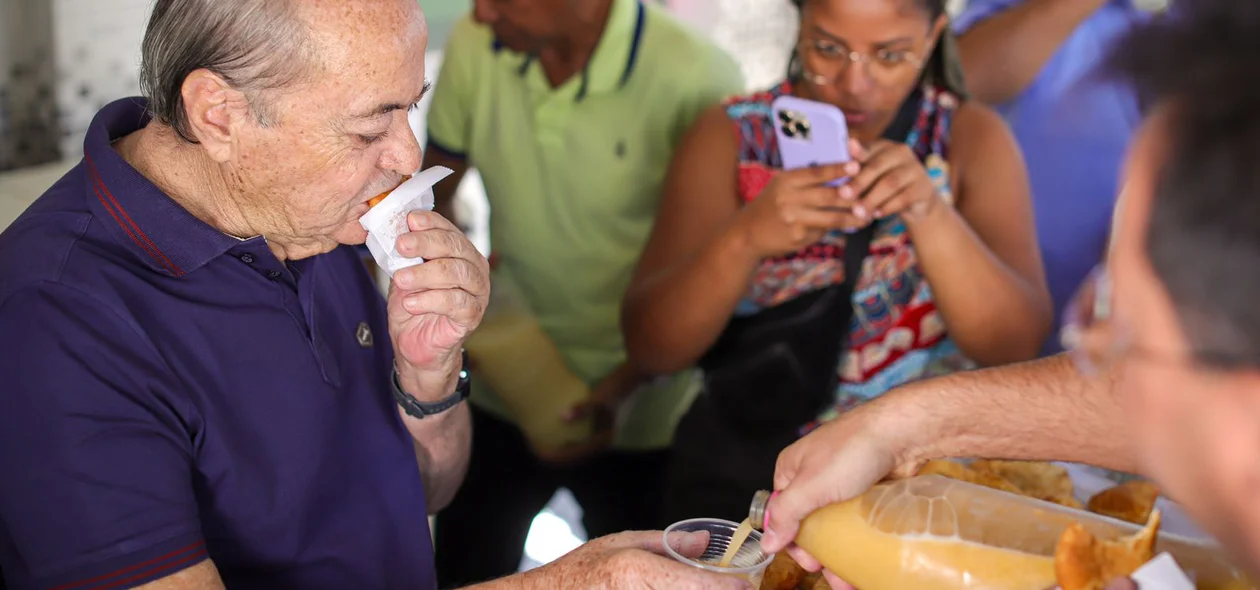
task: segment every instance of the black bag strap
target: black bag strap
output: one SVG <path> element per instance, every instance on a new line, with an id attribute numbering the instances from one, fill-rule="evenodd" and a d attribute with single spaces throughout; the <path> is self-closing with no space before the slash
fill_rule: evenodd
<path id="1" fill-rule="evenodd" d="M 852 322 L 853 307 L 852 299 L 857 283 L 860 279 L 865 259 L 868 255 L 875 230 L 875 222 L 846 237 L 844 255 L 845 280 L 839 287 L 842 303 L 847 311 L 841 316 L 840 327 L 846 334 Z M 921 87 L 917 87 L 904 101 L 896 117 L 883 134 L 883 138 L 890 141 L 905 142 L 918 120 L 923 98 L 923 91 Z M 841 356 L 845 355 L 846 347 L 841 347 Z"/>
<path id="2" fill-rule="evenodd" d="M 897 115 L 884 132 L 883 137 L 887 141 L 906 142 L 917 121 L 921 112 L 924 93 L 922 87 L 916 87 L 903 102 Z"/>

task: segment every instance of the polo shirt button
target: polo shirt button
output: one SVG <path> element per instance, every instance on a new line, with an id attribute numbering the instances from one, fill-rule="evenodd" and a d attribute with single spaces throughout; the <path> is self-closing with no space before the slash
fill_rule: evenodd
<path id="1" fill-rule="evenodd" d="M 239 257 L 241 261 L 247 264 L 253 264 L 255 261 L 254 257 L 250 254 L 246 253 Z"/>
<path id="2" fill-rule="evenodd" d="M 277 270 L 272 270 L 267 272 L 267 276 L 269 279 L 276 280 L 282 277 L 282 273 Z"/>

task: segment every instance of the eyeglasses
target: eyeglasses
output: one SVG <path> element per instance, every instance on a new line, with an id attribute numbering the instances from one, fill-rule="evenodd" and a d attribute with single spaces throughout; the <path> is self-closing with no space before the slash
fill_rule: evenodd
<path id="1" fill-rule="evenodd" d="M 802 43 L 802 55 L 807 53 L 815 58 L 811 60 L 803 60 L 805 79 L 813 84 L 822 85 L 833 83 L 844 75 L 852 64 L 862 64 L 868 77 L 877 84 L 888 85 L 898 82 L 906 73 L 919 71 L 925 60 L 918 52 L 908 49 L 895 50 L 881 49 L 871 53 L 866 53 L 850 50 L 844 45 L 823 38 L 803 38 Z"/>
<path id="2" fill-rule="evenodd" d="M 1121 359 L 1137 357 L 1172 366 L 1189 366 L 1210 371 L 1226 371 L 1255 366 L 1254 361 L 1238 354 L 1228 352 L 1198 349 L 1187 355 L 1141 348 L 1134 344 L 1130 329 L 1113 315 L 1113 293 L 1111 281 L 1104 266 L 1095 268 L 1066 308 L 1060 340 L 1081 373 L 1087 375 L 1103 375 L 1109 373 Z"/>

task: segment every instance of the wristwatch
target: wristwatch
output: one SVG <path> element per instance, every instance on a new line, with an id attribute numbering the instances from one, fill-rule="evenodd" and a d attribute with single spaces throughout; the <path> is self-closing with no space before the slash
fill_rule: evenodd
<path id="1" fill-rule="evenodd" d="M 395 400 L 409 416 L 419 419 L 442 413 L 456 406 L 466 400 L 470 393 L 470 377 L 468 367 L 468 355 L 466 349 L 462 353 L 462 365 L 455 390 L 452 394 L 441 400 L 429 403 L 422 402 L 402 389 L 399 375 L 396 365 L 392 372 L 391 384 Z"/>

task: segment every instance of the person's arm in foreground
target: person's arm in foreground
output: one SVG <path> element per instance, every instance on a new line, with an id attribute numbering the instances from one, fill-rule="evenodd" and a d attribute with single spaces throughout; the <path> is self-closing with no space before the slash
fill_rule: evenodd
<path id="1" fill-rule="evenodd" d="M 965 11 L 961 19 L 966 30 L 959 34 L 958 43 L 968 88 L 975 98 L 989 105 L 1002 104 L 1016 98 L 1034 81 L 1048 61 L 1079 24 L 1109 0 L 1027 0 L 967 28 L 968 15 Z"/>
<path id="2" fill-rule="evenodd" d="M 770 503 L 769 527 L 762 547 L 773 553 L 791 544 L 803 518 L 822 506 L 856 497 L 887 476 L 909 477 L 926 461 L 935 458 L 976 457 L 1021 460 L 1056 460 L 1080 462 L 1128 472 L 1136 470 L 1135 454 L 1123 429 L 1124 418 L 1109 377 L 1082 377 L 1066 354 L 1035 361 L 965 373 L 915 383 L 893 391 L 834 420 L 787 448 L 778 459 L 774 484 L 779 493 Z M 794 556 L 817 569 L 817 562 L 793 548 Z"/>
<path id="3" fill-rule="evenodd" d="M 718 575 L 685 565 L 665 556 L 662 534 L 658 532 L 628 532 L 593 540 L 552 563 L 524 573 L 468 587 L 468 590 L 558 590 L 595 588 L 636 590 L 645 588 L 679 590 L 754 590 L 750 583 L 740 578 Z M 225 587 L 212 563 L 205 561 L 199 564 L 145 586 L 142 590 L 221 590 Z M 702 534 L 676 534 L 670 538 L 671 547 L 682 555 L 695 557 L 703 553 L 708 541 Z"/>
<path id="4" fill-rule="evenodd" d="M 666 555 L 661 532 L 627 532 L 593 540 L 556 561 L 535 570 L 470 587 L 477 590 L 554 590 L 596 588 L 623 589 L 699 590 L 704 589 L 733 590 L 754 590 L 748 581 L 732 576 L 720 576 L 680 563 Z M 671 547 L 681 555 L 695 557 L 703 553 L 708 539 L 702 534 L 674 534 L 670 539 Z"/>

